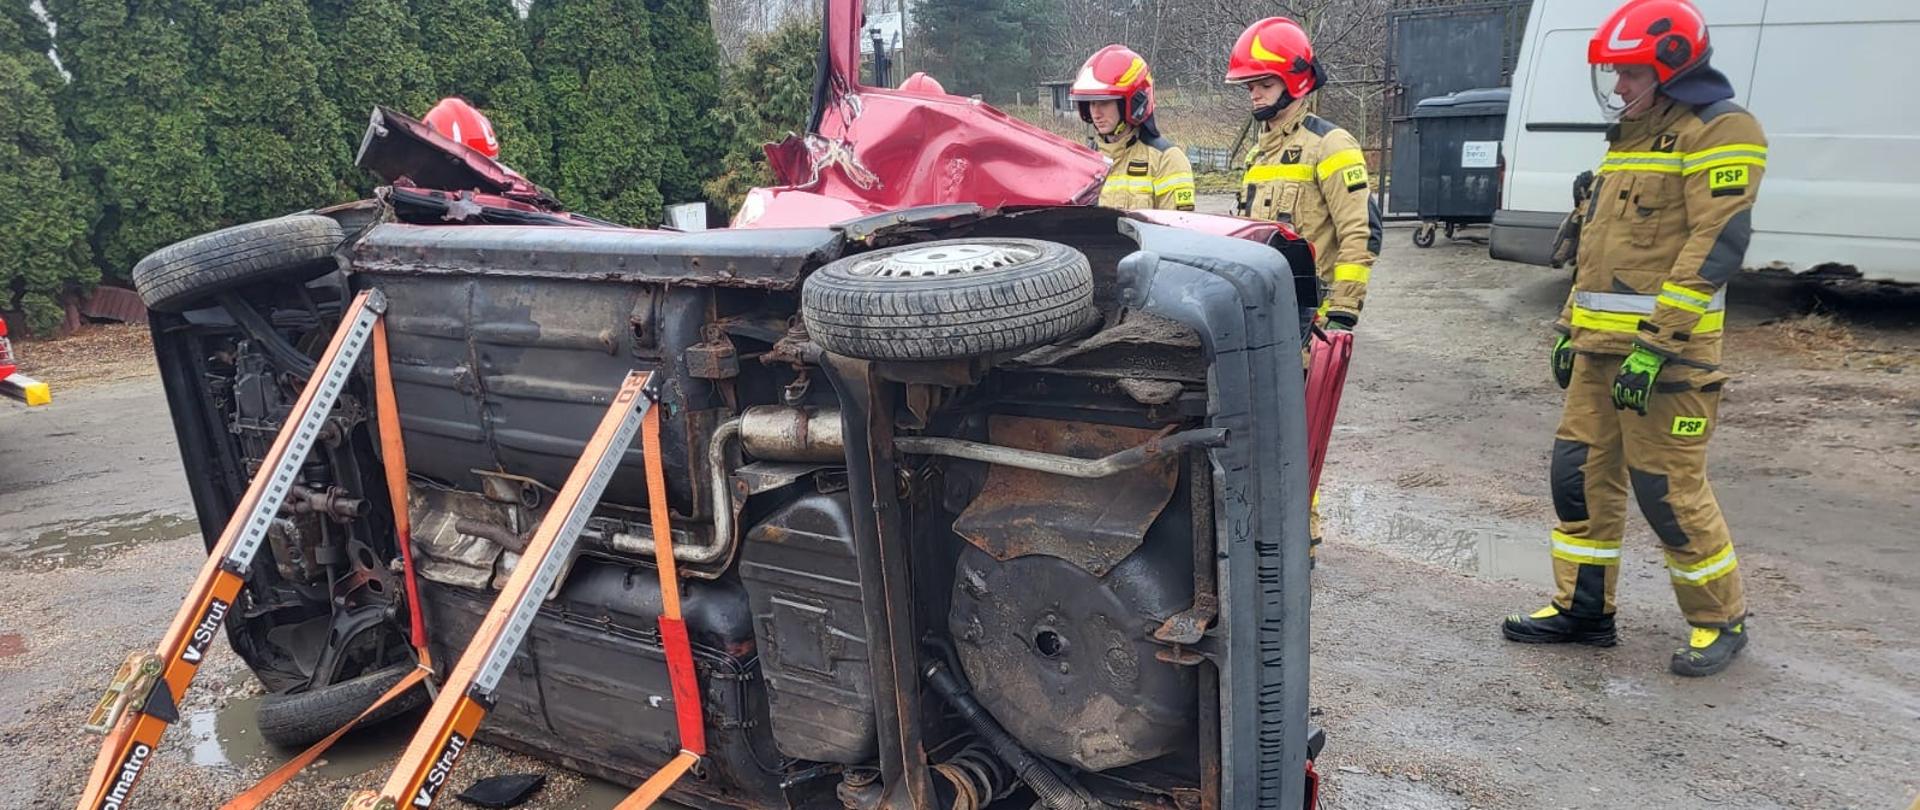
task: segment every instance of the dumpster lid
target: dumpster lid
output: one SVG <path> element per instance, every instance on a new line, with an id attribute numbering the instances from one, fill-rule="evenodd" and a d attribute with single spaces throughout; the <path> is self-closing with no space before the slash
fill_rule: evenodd
<path id="1" fill-rule="evenodd" d="M 1511 96 L 1511 88 L 1506 87 L 1471 89 L 1421 100 L 1416 105 L 1411 117 L 1416 118 L 1505 115 Z"/>

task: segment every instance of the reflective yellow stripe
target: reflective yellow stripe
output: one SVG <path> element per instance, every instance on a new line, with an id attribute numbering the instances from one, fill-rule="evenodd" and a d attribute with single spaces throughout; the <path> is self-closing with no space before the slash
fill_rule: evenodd
<path id="1" fill-rule="evenodd" d="M 1671 165 L 1646 163 L 1609 163 L 1603 164 L 1600 174 L 1628 171 L 1679 175 L 1683 173 L 1681 166 L 1677 163 Z"/>
<path id="2" fill-rule="evenodd" d="M 1767 165 L 1765 158 L 1743 157 L 1726 157 L 1698 165 L 1690 165 L 1684 170 L 1684 174 L 1689 176 L 1717 168 L 1739 165 L 1749 165 L 1763 168 Z"/>
<path id="3" fill-rule="evenodd" d="M 1607 332 L 1631 334 L 1637 333 L 1642 316 L 1638 314 L 1618 313 L 1592 310 L 1576 305 L 1572 308 L 1571 324 L 1576 328 Z"/>
<path id="4" fill-rule="evenodd" d="M 1572 309 L 1571 325 L 1576 328 L 1615 333 L 1632 334 L 1639 332 L 1639 323 L 1645 317 L 1639 314 L 1607 312 L 1589 309 L 1575 305 Z M 1691 333 L 1697 335 L 1720 333 L 1724 328 L 1725 311 L 1705 311 Z"/>
<path id="5" fill-rule="evenodd" d="M 1622 540 L 1598 540 L 1573 536 L 1555 530 L 1552 535 L 1552 557 L 1577 564 L 1612 566 L 1618 564 Z"/>
<path id="6" fill-rule="evenodd" d="M 1601 167 L 1602 173 L 1618 171 L 1638 171 L 1654 173 L 1691 175 L 1721 167 L 1737 165 L 1751 165 L 1765 168 L 1768 154 L 1766 146 L 1757 144 L 1731 144 L 1695 152 L 1682 154 L 1652 152 L 1607 152 Z"/>
<path id="7" fill-rule="evenodd" d="M 1195 179 L 1191 173 L 1182 172 L 1157 178 L 1151 183 L 1155 193 L 1165 193 L 1181 187 L 1192 187 Z"/>
<path id="8" fill-rule="evenodd" d="M 1704 585 L 1727 575 L 1737 570 L 1738 560 L 1730 543 L 1718 552 L 1698 562 L 1685 565 L 1676 562 L 1670 552 L 1668 556 L 1671 577 L 1677 584 L 1690 585 Z"/>
<path id="9" fill-rule="evenodd" d="M 1713 297 L 1670 282 L 1664 282 L 1662 286 L 1662 292 L 1690 300 L 1704 307 L 1714 301 Z"/>
<path id="10" fill-rule="evenodd" d="M 1115 81 L 1114 85 L 1124 86 L 1133 82 L 1140 74 L 1146 70 L 1147 66 L 1143 59 L 1136 57 L 1131 63 L 1128 69 Z"/>
<path id="11" fill-rule="evenodd" d="M 1601 167 L 1601 173 L 1620 171 L 1640 171 L 1656 173 L 1678 174 L 1682 173 L 1684 160 L 1682 156 L 1669 153 L 1643 152 L 1607 152 Z"/>
<path id="12" fill-rule="evenodd" d="M 1657 304 L 1669 306 L 1699 315 L 1704 315 L 1707 311 L 1705 307 L 1691 301 L 1679 298 L 1664 293 L 1657 298 Z"/>
<path id="13" fill-rule="evenodd" d="M 1768 154 L 1766 146 L 1757 144 L 1731 144 L 1686 154 L 1684 158 L 1684 174 L 1691 175 L 1718 167 L 1736 165 L 1751 165 L 1765 167 Z"/>
<path id="14" fill-rule="evenodd" d="M 1310 181 L 1314 180 L 1312 167 L 1301 165 L 1256 165 L 1248 168 L 1243 177 L 1243 184 L 1254 184 L 1277 181 Z"/>
<path id="15" fill-rule="evenodd" d="M 1109 176 L 1105 182 L 1104 187 L 1111 189 L 1123 189 L 1136 191 L 1151 192 L 1155 189 L 1153 182 L 1147 178 L 1133 178 L 1121 176 Z"/>
<path id="16" fill-rule="evenodd" d="M 1355 264 L 1337 264 L 1334 269 L 1333 276 L 1334 282 L 1356 282 L 1364 284 L 1369 282 L 1371 267 Z"/>
<path id="17" fill-rule="evenodd" d="M 1320 161 L 1315 169 L 1320 177 L 1329 177 L 1342 170 L 1354 165 L 1364 165 L 1365 160 L 1364 155 L 1359 149 L 1350 148 L 1338 151 Z"/>

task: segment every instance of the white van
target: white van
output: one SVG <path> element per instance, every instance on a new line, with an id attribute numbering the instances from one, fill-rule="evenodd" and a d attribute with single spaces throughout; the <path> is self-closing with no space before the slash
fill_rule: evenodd
<path id="1" fill-rule="evenodd" d="M 1855 268 L 1867 279 L 1920 284 L 1920 89 L 1920 3 L 1915 0 L 1693 0 L 1709 21 L 1713 64 L 1732 81 L 1738 102 L 1757 116 L 1769 139 L 1769 161 L 1753 215 L 1754 235 L 1744 263 L 1748 268 L 1777 267 L 1800 272 L 1833 265 Z M 1546 265 L 1553 232 L 1572 206 L 1571 182 L 1580 172 L 1596 169 L 1605 150 L 1605 125 L 1594 100 L 1586 57 L 1589 36 L 1618 0 L 1534 0 L 1517 66 L 1503 144 L 1505 161 L 1502 206 L 1493 219 L 1492 257 Z"/>

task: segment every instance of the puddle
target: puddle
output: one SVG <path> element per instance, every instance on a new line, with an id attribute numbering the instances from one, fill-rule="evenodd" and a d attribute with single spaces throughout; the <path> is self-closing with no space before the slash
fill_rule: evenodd
<path id="1" fill-rule="evenodd" d="M 1379 547 L 1397 554 L 1482 577 L 1523 581 L 1549 589 L 1553 586 L 1547 526 L 1489 515 L 1473 517 L 1461 516 L 1457 505 L 1444 499 L 1401 491 L 1360 487 L 1337 495 L 1330 489 L 1323 493 L 1322 512 L 1328 524 L 1329 543 L 1356 542 Z"/>
<path id="2" fill-rule="evenodd" d="M 197 767 L 228 767 L 247 768 L 258 765 L 263 772 L 275 767 L 300 752 L 294 749 L 281 749 L 263 740 L 256 727 L 256 714 L 260 696 L 231 699 L 225 707 L 201 709 L 187 713 L 181 726 L 191 746 L 191 763 Z M 416 723 L 405 717 L 347 735 L 306 771 L 327 779 L 339 779 L 367 774 L 389 764 L 406 747 Z"/>
<path id="3" fill-rule="evenodd" d="M 27 565 L 38 567 L 70 567 L 99 559 L 112 553 L 150 542 L 176 539 L 198 533 L 198 521 L 190 515 L 143 512 L 116 515 L 60 526 L 18 543 L 0 538 L 0 567 L 17 568 Z"/>

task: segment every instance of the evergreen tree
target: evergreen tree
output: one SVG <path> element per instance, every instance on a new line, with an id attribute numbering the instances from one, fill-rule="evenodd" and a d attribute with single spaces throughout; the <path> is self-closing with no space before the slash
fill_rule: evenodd
<path id="1" fill-rule="evenodd" d="M 222 191 L 207 153 L 207 123 L 193 92 L 189 54 L 193 45 L 177 5 L 167 0 L 49 0 L 49 10 L 59 29 L 59 59 L 71 77 L 60 106 L 77 151 L 77 165 L 98 199 L 99 215 L 90 239 L 106 274 L 123 279 L 140 258 L 163 246 L 218 226 Z"/>
<path id="2" fill-rule="evenodd" d="M 0 9 L 0 304 L 17 300 L 30 328 L 40 332 L 53 328 L 63 315 L 58 300 L 69 284 L 90 285 L 99 279 L 85 240 L 91 203 L 72 167 L 73 150 L 54 109 L 54 98 L 65 83 L 47 54 L 53 43 L 45 23 L 23 3 L 11 3 Z"/>
<path id="3" fill-rule="evenodd" d="M 552 113 L 555 166 L 551 184 L 563 202 L 585 213 L 632 226 L 658 223 L 664 202 L 659 188 L 667 123 L 654 58 L 653 38 L 645 0 L 539 0 L 530 11 L 534 60 Z"/>
<path id="4" fill-rule="evenodd" d="M 320 72 L 322 92 L 337 106 L 348 142 L 357 144 L 373 108 L 382 104 L 416 117 L 424 115 L 436 100 L 438 87 L 427 56 L 420 43 L 420 33 L 405 0 L 315 0 L 311 5 L 314 26 L 327 59 Z M 375 179 L 363 171 L 352 168 L 343 180 L 363 193 L 369 191 Z"/>
<path id="5" fill-rule="evenodd" d="M 351 147 L 336 106 L 321 92 L 317 62 L 320 51 L 306 4 L 295 0 L 217 0 L 201 32 L 211 44 L 198 71 L 205 92 L 212 157 L 225 190 L 221 218 L 228 224 L 269 218 L 346 199 L 351 194 L 341 180 L 347 175 Z"/>
<path id="6" fill-rule="evenodd" d="M 725 93 L 715 114 L 723 119 L 719 128 L 730 137 L 721 164 L 721 173 L 705 185 L 710 198 L 731 208 L 736 208 L 750 188 L 773 185 L 774 179 L 765 157 L 763 146 L 804 130 L 808 122 L 817 68 L 817 55 L 821 34 L 817 20 L 792 21 L 768 35 L 750 40 L 739 63 L 727 78 Z"/>
<path id="7" fill-rule="evenodd" d="M 419 26 L 419 41 L 438 86 L 434 97 L 461 96 L 488 116 L 501 143 L 502 161 L 542 186 L 552 186 L 551 123 L 542 91 L 529 61 L 526 25 L 509 0 L 413 0 L 413 15 Z M 427 112 L 424 108 L 407 112 L 417 117 Z"/>
<path id="8" fill-rule="evenodd" d="M 1044 67 L 1044 54 L 1037 37 L 1046 31 L 1049 14 L 1055 9 L 1045 0 L 914 0 L 915 41 L 921 44 L 917 56 L 925 71 L 939 79 L 949 92 L 959 95 L 980 94 L 991 102 L 1010 102 L 1019 93 L 1032 93 Z"/>
<path id="9" fill-rule="evenodd" d="M 715 40 L 706 0 L 648 0 L 657 77 L 666 138 L 662 143 L 660 192 L 668 203 L 694 202 L 704 198 L 702 183 L 717 171 L 728 141 L 720 117 L 715 114 L 723 83 L 719 50 Z"/>

